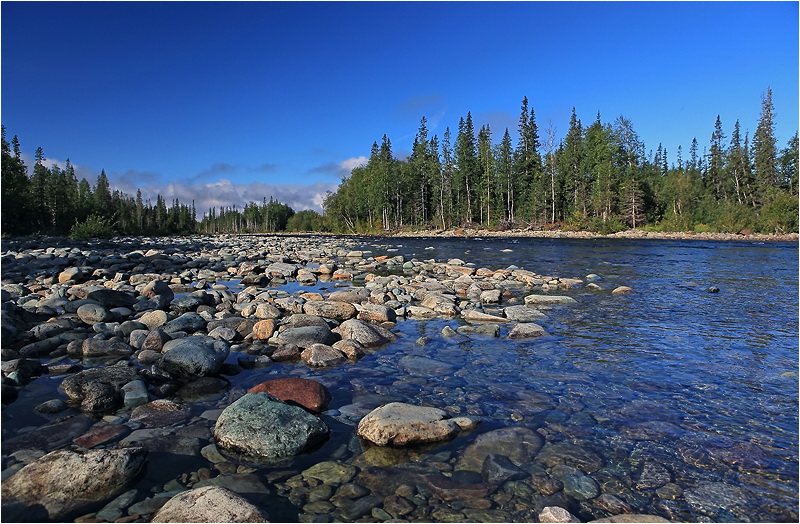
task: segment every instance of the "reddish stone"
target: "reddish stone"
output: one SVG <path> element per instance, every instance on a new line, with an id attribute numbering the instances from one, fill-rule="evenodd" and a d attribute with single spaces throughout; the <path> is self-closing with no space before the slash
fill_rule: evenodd
<path id="1" fill-rule="evenodd" d="M 313 380 L 300 378 L 281 378 L 267 381 L 257 385 L 250 389 L 248 393 L 266 392 L 287 403 L 298 405 L 314 413 L 319 413 L 325 410 L 331 400 L 331 395 L 325 386 Z"/>
<path id="2" fill-rule="evenodd" d="M 253 338 L 257 340 L 268 340 L 274 334 L 276 327 L 274 319 L 266 319 L 258 322 L 253 326 L 252 330 Z"/>
<path id="3" fill-rule="evenodd" d="M 95 426 L 86 433 L 81 436 L 74 439 L 73 442 L 78 446 L 89 449 L 94 447 L 123 437 L 130 433 L 130 429 L 126 426 L 118 424 L 109 424 L 105 425 Z"/>
<path id="4" fill-rule="evenodd" d="M 488 486 L 482 483 L 458 483 L 439 474 L 429 474 L 424 476 L 424 480 L 435 496 L 443 501 L 465 501 L 475 499 L 481 499 L 486 497 L 490 490 Z"/>

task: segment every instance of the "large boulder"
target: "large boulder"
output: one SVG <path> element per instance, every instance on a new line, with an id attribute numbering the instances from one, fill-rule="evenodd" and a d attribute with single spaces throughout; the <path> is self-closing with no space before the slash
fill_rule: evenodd
<path id="1" fill-rule="evenodd" d="M 357 435 L 379 446 L 393 445 L 402 446 L 427 443 L 448 440 L 456 436 L 463 429 L 474 427 L 475 421 L 464 417 L 453 419 L 443 410 L 431 407 L 418 406 L 397 402 L 393 402 L 377 408 L 364 417 L 358 424 Z"/>
<path id="2" fill-rule="evenodd" d="M 217 374 L 221 368 L 230 351 L 229 345 L 226 341 L 205 336 L 191 336 L 168 341 L 163 346 L 163 358 L 154 365 L 154 370 L 166 373 L 177 378 L 186 378 L 190 379 Z"/>
<path id="3" fill-rule="evenodd" d="M 248 393 L 224 409 L 217 420 L 213 434 L 218 446 L 227 450 L 270 461 L 277 461 L 297 455 L 326 438 L 329 431 L 327 426 L 319 419 L 302 408 L 288 404 L 267 393 Z"/>
<path id="4" fill-rule="evenodd" d="M 170 499 L 152 518 L 152 522 L 176 523 L 181 522 L 229 522 L 233 523 L 268 522 L 268 514 L 262 509 L 250 503 L 247 499 L 228 489 L 216 486 L 207 486 L 179 493 Z"/>
<path id="5" fill-rule="evenodd" d="M 323 344 L 314 344 L 302 351 L 301 358 L 308 366 L 315 367 L 329 367 L 339 365 L 347 361 L 345 355 L 336 348 Z"/>
<path id="6" fill-rule="evenodd" d="M 378 347 L 398 339 L 396 335 L 390 331 L 380 326 L 371 324 L 357 319 L 351 319 L 344 322 L 332 331 L 338 333 L 344 339 L 349 339 L 357 341 L 363 346 L 369 348 Z"/>
<path id="7" fill-rule="evenodd" d="M 280 378 L 263 382 L 251 388 L 247 393 L 256 393 L 260 392 L 269 393 L 284 402 L 302 407 L 312 412 L 319 413 L 326 410 L 332 398 L 328 389 L 320 383 L 314 380 L 302 378 Z"/>
<path id="8" fill-rule="evenodd" d="M 47 519 L 64 522 L 93 506 L 123 492 L 139 473 L 146 462 L 146 452 L 140 448 L 121 449 L 98 449 L 79 453 L 67 450 L 54 451 L 41 457 L 2 482 L 3 505 L 16 502 L 30 508 L 43 508 Z"/>

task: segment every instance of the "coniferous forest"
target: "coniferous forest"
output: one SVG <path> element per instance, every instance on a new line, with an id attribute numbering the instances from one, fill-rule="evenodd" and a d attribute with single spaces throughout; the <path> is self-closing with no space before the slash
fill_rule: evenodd
<path id="1" fill-rule="evenodd" d="M 686 150 L 679 146 L 671 163 L 662 145 L 647 152 L 631 121 L 622 116 L 607 124 L 599 114 L 587 125 L 581 121 L 573 108 L 565 138 L 557 140 L 552 127 L 541 131 L 527 97 L 523 98 L 516 138 L 506 128 L 499 136 L 486 124 L 476 131 L 470 112 L 460 119 L 454 134 L 448 126 L 441 138 L 430 134 L 423 116 L 410 155 L 402 161 L 393 156 L 391 139 L 384 135 L 380 143 L 374 142 L 367 165 L 355 169 L 325 201 L 325 215 L 332 227 L 351 232 L 419 228 L 482 227 L 502 230 L 512 228 L 561 228 L 609 233 L 634 227 L 665 231 L 789 233 L 798 231 L 798 137 L 796 132 L 783 149 L 778 147 L 774 133 L 775 116 L 770 89 L 762 98 L 760 117 L 752 137 L 737 121 L 726 130 L 718 116 L 707 143 L 693 139 Z"/>
<path id="2" fill-rule="evenodd" d="M 359 233 L 467 227 L 507 230 L 512 228 L 585 230 L 609 233 L 631 228 L 665 231 L 790 233 L 798 231 L 798 132 L 782 147 L 777 143 L 772 92 L 768 89 L 761 99 L 761 113 L 752 137 L 737 121 L 731 126 L 716 118 L 707 143 L 692 139 L 685 151 L 680 145 L 672 158 L 661 145 L 647 151 L 630 121 L 622 116 L 607 124 L 599 114 L 586 126 L 573 109 L 565 137 L 557 139 L 552 125 L 541 132 L 527 97 L 523 98 L 515 138 L 506 128 L 499 137 L 486 124 L 476 131 L 470 112 L 460 119 L 454 136 L 448 126 L 441 138 L 430 134 L 423 116 L 408 158 L 396 159 L 388 135 L 373 143 L 367 164 L 354 169 L 324 201 L 324 216 L 310 210 L 298 211 L 267 196 L 259 203 L 205 210 L 199 223 L 194 203 L 169 202 L 158 194 L 155 202 L 112 190 L 104 170 L 92 186 L 86 179 L 78 181 L 72 164 L 47 166 L 42 147 L 37 148 L 33 169 L 24 164 L 16 135 L 9 144 L 3 126 L 2 147 L 2 231 L 4 235 L 48 234 L 81 237 L 123 235 L 178 235 L 200 233 L 267 233 L 281 231 L 325 231 Z"/>

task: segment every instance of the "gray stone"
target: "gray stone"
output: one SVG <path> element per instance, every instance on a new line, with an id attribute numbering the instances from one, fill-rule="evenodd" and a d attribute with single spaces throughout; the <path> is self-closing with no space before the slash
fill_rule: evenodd
<path id="1" fill-rule="evenodd" d="M 214 429 L 214 436 L 218 446 L 233 451 L 269 460 L 278 460 L 294 456 L 327 437 L 329 430 L 323 422 L 300 407 L 289 405 L 266 393 L 248 393 L 226 408 L 219 417 Z"/>
<path id="2" fill-rule="evenodd" d="M 81 410 L 93 412 L 101 412 L 115 409 L 123 403 L 120 393 L 121 387 L 138 377 L 137 370 L 128 363 L 119 363 L 113 366 L 89 369 L 70 376 L 64 379 L 61 384 L 61 388 L 72 401 L 80 402 Z"/>
<path id="3" fill-rule="evenodd" d="M 509 458 L 504 455 L 491 453 L 485 458 L 481 471 L 482 481 L 488 484 L 497 486 L 512 480 L 519 480 L 528 477 L 529 473 L 515 465 Z M 464 472 L 470 470 L 460 470 Z"/>
<path id="4" fill-rule="evenodd" d="M 526 305 L 564 305 L 576 303 L 575 299 L 567 296 L 547 295 L 527 295 L 524 300 Z"/>
<path id="5" fill-rule="evenodd" d="M 83 341 L 82 346 L 82 355 L 87 358 L 105 356 L 129 356 L 134 353 L 134 348 L 119 338 L 113 338 L 106 340 L 94 338 L 90 338 Z"/>
<path id="6" fill-rule="evenodd" d="M 412 375 L 426 377 L 444 375 L 450 375 L 454 373 L 456 369 L 455 365 L 450 364 L 426 357 L 411 355 L 406 355 L 399 360 L 397 366 Z"/>
<path id="7" fill-rule="evenodd" d="M 193 333 L 204 328 L 206 325 L 206 320 L 198 314 L 194 312 L 187 312 L 163 325 L 163 331 L 169 334 L 181 331 L 188 333 Z"/>
<path id="8" fill-rule="evenodd" d="M 507 336 L 508 339 L 526 339 L 539 337 L 547 334 L 542 326 L 534 323 L 520 323 L 513 327 Z"/>
<path id="9" fill-rule="evenodd" d="M 123 403 L 125 408 L 132 409 L 149 402 L 149 395 L 144 381 L 137 379 L 126 384 L 121 388 L 123 395 Z"/>
<path id="10" fill-rule="evenodd" d="M 546 506 L 539 514 L 539 522 L 544 523 L 577 523 L 581 522 L 578 518 L 571 514 L 567 510 L 557 506 Z"/>
<path id="11" fill-rule="evenodd" d="M 357 313 L 356 308 L 351 304 L 346 302 L 332 301 L 323 301 L 314 300 L 306 302 L 303 306 L 304 313 L 337 320 L 346 320 L 355 317 Z"/>
<path id="12" fill-rule="evenodd" d="M 284 345 L 292 344 L 302 348 L 307 348 L 314 344 L 319 343 L 329 345 L 337 341 L 338 337 L 327 326 L 315 326 L 306 326 L 289 328 L 279 333 L 276 338 L 279 344 Z"/>
<path id="13" fill-rule="evenodd" d="M 205 337 L 192 336 L 169 341 L 163 345 L 163 358 L 154 365 L 154 369 L 166 372 L 175 377 L 192 379 L 209 375 L 216 375 L 220 370 L 230 351 L 227 341 Z"/>
<path id="14" fill-rule="evenodd" d="M 586 500 L 594 498 L 598 496 L 600 492 L 597 483 L 590 477 L 581 473 L 566 474 L 560 478 L 564 486 L 564 492 L 568 495 L 578 500 Z"/>
<path id="15" fill-rule="evenodd" d="M 312 367 L 326 367 L 339 365 L 347 361 L 343 353 L 333 347 L 323 344 L 314 344 L 301 352 L 301 359 L 308 365 Z"/>
<path id="16" fill-rule="evenodd" d="M 108 308 L 100 304 L 85 304 L 78 307 L 77 314 L 81 321 L 86 324 L 93 325 L 97 323 L 113 321 L 116 317 Z"/>
<path id="17" fill-rule="evenodd" d="M 520 466 L 531 461 L 543 446 L 543 438 L 537 433 L 528 428 L 522 427 L 505 427 L 479 435 L 472 444 L 467 447 L 457 461 L 455 466 L 456 470 L 466 469 L 478 472 L 482 470 L 483 464 L 489 454 L 502 454 L 509 458 L 515 465 Z"/>

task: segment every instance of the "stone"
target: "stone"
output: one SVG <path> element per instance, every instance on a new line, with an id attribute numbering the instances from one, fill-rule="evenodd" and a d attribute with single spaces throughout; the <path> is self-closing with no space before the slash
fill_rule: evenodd
<path id="1" fill-rule="evenodd" d="M 83 278 L 83 273 L 79 267 L 70 267 L 58 274 L 58 283 L 78 282 Z"/>
<path id="2" fill-rule="evenodd" d="M 80 320 L 86 324 L 93 325 L 97 323 L 113 321 L 116 317 L 108 308 L 100 304 L 87 303 L 80 306 L 77 311 L 77 314 Z"/>
<path id="3" fill-rule="evenodd" d="M 326 438 L 329 430 L 323 422 L 300 407 L 290 405 L 267 393 L 248 393 L 224 409 L 217 421 L 213 433 L 218 446 L 228 450 L 268 460 L 278 460 L 295 456 Z"/>
<path id="4" fill-rule="evenodd" d="M 578 500 L 585 500 L 592 499 L 598 496 L 600 492 L 597 483 L 590 477 L 581 473 L 573 473 L 565 475 L 560 478 L 564 486 L 563 489 L 566 494 Z"/>
<path id="5" fill-rule="evenodd" d="M 654 462 L 648 461 L 644 465 L 639 477 L 636 482 L 635 486 L 637 490 L 646 489 L 654 489 L 662 487 L 671 481 L 671 474 L 665 467 L 660 464 Z"/>
<path id="6" fill-rule="evenodd" d="M 108 288 L 99 287 L 91 290 L 86 294 L 85 298 L 99 303 L 109 308 L 117 308 L 121 307 L 126 308 L 130 308 L 136 303 L 136 299 L 133 294 L 127 292 L 110 289 Z"/>
<path id="7" fill-rule="evenodd" d="M 501 300 L 501 290 L 497 289 L 490 290 L 485 290 L 480 293 L 480 301 L 485 304 L 490 303 L 499 303 Z"/>
<path id="8" fill-rule="evenodd" d="M 538 306 L 543 305 L 564 305 L 576 303 L 575 299 L 567 296 L 549 295 L 529 295 L 524 298 L 525 304 Z"/>
<path id="9" fill-rule="evenodd" d="M 332 331 L 338 334 L 344 339 L 349 339 L 357 341 L 363 346 L 367 348 L 372 348 L 384 345 L 397 339 L 396 335 L 383 327 L 367 323 L 361 320 L 355 319 L 351 319 L 345 321 L 339 326 Z"/>
<path id="10" fill-rule="evenodd" d="M 493 322 L 504 323 L 508 321 L 508 319 L 494 315 L 487 314 L 472 310 L 463 310 L 462 313 L 462 317 L 466 320 L 470 322 Z"/>
<path id="11" fill-rule="evenodd" d="M 132 412 L 130 418 L 131 422 L 138 422 L 149 428 L 159 428 L 187 421 L 190 415 L 190 410 L 188 406 L 182 405 L 166 399 L 158 399 L 135 408 Z"/>
<path id="12" fill-rule="evenodd" d="M 276 327 L 275 320 L 271 319 L 265 319 L 261 320 L 254 325 L 252 331 L 252 335 L 254 340 L 266 340 L 270 339 L 273 335 L 275 331 Z"/>
<path id="13" fill-rule="evenodd" d="M 295 360 L 300 358 L 301 351 L 299 347 L 293 344 L 288 344 L 278 348 L 272 353 L 270 357 L 273 361 L 277 362 L 281 362 Z"/>
<path id="14" fill-rule="evenodd" d="M 338 341 L 332 345 L 332 347 L 343 353 L 348 360 L 352 361 L 356 361 L 364 356 L 364 348 L 358 341 L 348 339 Z"/>
<path id="15" fill-rule="evenodd" d="M 630 514 L 622 514 L 596 520 L 588 521 L 590 523 L 622 523 L 620 524 L 629 523 L 643 524 L 654 523 L 667 523 L 671 521 L 659 516 L 632 513 Z"/>
<path id="16" fill-rule="evenodd" d="M 21 469 L 17 473 L 3 481 L 1 486 L 4 505 L 13 502 L 19 502 L 29 506 L 42 505 L 46 511 L 49 519 L 63 522 L 92 506 L 124 492 L 126 488 L 139 474 L 146 462 L 146 452 L 140 448 L 91 450 L 81 453 L 65 450 L 53 451 Z"/>
<path id="17" fill-rule="evenodd" d="M 303 306 L 303 310 L 305 314 L 313 315 L 338 320 L 346 320 L 355 317 L 357 313 L 356 308 L 350 303 L 335 301 L 308 301 Z"/>
<path id="18" fill-rule="evenodd" d="M 145 383 L 141 380 L 137 379 L 125 384 L 121 389 L 123 393 L 123 403 L 125 408 L 132 409 L 142 405 L 149 401 L 149 395 Z"/>
<path id="19" fill-rule="evenodd" d="M 106 340 L 94 338 L 90 338 L 83 341 L 82 346 L 82 353 L 84 357 L 88 358 L 104 356 L 129 356 L 135 351 L 133 347 L 118 338 L 113 338 Z"/>
<path id="20" fill-rule="evenodd" d="M 499 326 L 495 324 L 478 324 L 476 325 L 467 325 L 459 326 L 456 331 L 460 334 L 468 335 L 472 334 L 485 335 L 493 337 L 498 337 L 500 332 Z"/>
<path id="21" fill-rule="evenodd" d="M 551 468 L 558 465 L 564 465 L 576 468 L 587 474 L 594 473 L 603 467 L 603 460 L 600 456 L 587 446 L 582 446 L 571 442 L 563 441 L 562 442 L 550 443 L 542 449 L 534 460 Z"/>
<path id="22" fill-rule="evenodd" d="M 256 506 L 243 497 L 232 491 L 223 487 L 213 486 L 207 486 L 194 489 L 177 494 L 164 504 L 152 518 L 152 522 L 268 522 L 268 515 L 265 510 Z"/>
<path id="23" fill-rule="evenodd" d="M 351 465 L 333 461 L 324 461 L 316 464 L 300 473 L 306 480 L 311 479 L 317 480 L 325 484 L 336 485 L 347 484 L 354 478 L 357 472 L 357 468 Z"/>
<path id="24" fill-rule="evenodd" d="M 339 365 L 347 361 L 343 353 L 333 347 L 323 344 L 316 343 L 310 346 L 301 352 L 301 358 L 306 364 L 312 367 L 327 367 Z"/>
<path id="25" fill-rule="evenodd" d="M 220 370 L 230 351 L 228 343 L 222 340 L 205 337 L 191 336 L 168 341 L 164 345 L 162 359 L 153 365 L 154 369 L 165 372 L 174 377 L 192 379 L 210 375 L 216 375 Z"/>
<path id="26" fill-rule="evenodd" d="M 557 506 L 546 506 L 539 514 L 539 522 L 544 523 L 577 523 L 581 522 L 578 518 L 573 515 L 567 510 Z"/>
<path id="27" fill-rule="evenodd" d="M 200 315 L 194 312 L 187 312 L 164 324 L 162 330 L 168 334 L 179 332 L 193 333 L 203 329 L 206 325 L 207 321 Z"/>
<path id="28" fill-rule="evenodd" d="M 278 319 L 282 316 L 282 312 L 274 305 L 270 303 L 262 303 L 257 305 L 254 314 L 256 318 L 265 320 L 270 319 L 274 320 Z"/>
<path id="29" fill-rule="evenodd" d="M 547 334 L 543 327 L 534 323 L 520 323 L 513 327 L 507 336 L 508 339 L 526 339 L 539 337 Z"/>
<path id="30" fill-rule="evenodd" d="M 397 402 L 393 402 L 377 408 L 364 417 L 358 424 L 357 432 L 358 436 L 380 446 L 392 445 L 397 446 L 402 446 L 449 440 L 458 434 L 461 430 L 457 423 L 452 420 L 445 411 L 437 408 L 418 406 Z"/>
<path id="31" fill-rule="evenodd" d="M 249 389 L 247 393 L 256 393 L 261 392 L 268 393 L 288 404 L 297 405 L 313 413 L 320 413 L 326 410 L 332 398 L 328 389 L 320 383 L 314 380 L 302 378 L 280 378 L 263 382 Z"/>
<path id="32" fill-rule="evenodd" d="M 357 319 L 372 323 L 395 322 L 396 320 L 396 314 L 394 310 L 381 304 L 376 304 L 366 303 L 361 306 L 357 316 Z"/>
<path id="33" fill-rule="evenodd" d="M 480 472 L 488 455 L 493 454 L 502 454 L 509 458 L 513 464 L 520 466 L 532 461 L 534 457 L 543 447 L 543 437 L 529 428 L 512 426 L 498 429 L 479 435 L 464 451 L 455 464 L 455 470 L 461 470 L 465 469 Z"/>
<path id="34" fill-rule="evenodd" d="M 171 336 L 160 329 L 156 329 L 149 332 L 142 343 L 140 349 L 145 350 L 149 350 L 161 353 L 165 344 L 173 339 Z"/>
<path id="35" fill-rule="evenodd" d="M 503 311 L 506 318 L 511 321 L 520 322 L 532 322 L 547 318 L 546 315 L 534 307 L 529 307 L 525 305 L 506 306 Z"/>
<path id="36" fill-rule="evenodd" d="M 443 501 L 465 501 L 475 499 L 482 499 L 490 492 L 491 488 L 485 484 L 481 483 L 466 483 L 456 482 L 440 474 L 428 474 L 423 477 L 426 484 L 435 497 Z"/>
<path id="37" fill-rule="evenodd" d="M 73 440 L 74 444 L 81 447 L 89 449 L 101 445 L 121 439 L 128 435 L 131 431 L 129 427 L 119 424 L 100 424 L 91 428 L 88 432 Z"/>
<path id="38" fill-rule="evenodd" d="M 121 405 L 123 400 L 120 394 L 121 387 L 138 377 L 137 369 L 126 363 L 122 362 L 115 365 L 102 368 L 92 368 L 67 377 L 62 382 L 60 387 L 72 401 L 80 402 L 80 407 L 83 411 L 96 412 L 102 412 L 115 409 Z"/>
<path id="39" fill-rule="evenodd" d="M 62 411 L 67 408 L 66 402 L 60 398 L 58 399 L 53 399 L 42 403 L 36 406 L 34 409 L 37 413 L 42 413 L 51 414 L 58 413 Z"/>
<path id="40" fill-rule="evenodd" d="M 621 426 L 619 430 L 620 434 L 632 439 L 660 442 L 676 440 L 686 432 L 681 427 L 671 422 L 656 420 L 650 420 L 643 422 L 628 424 Z"/>
<path id="41" fill-rule="evenodd" d="M 510 480 L 519 480 L 528 477 L 529 473 L 515 465 L 509 458 L 504 455 L 490 453 L 484 461 L 481 471 L 481 475 L 484 482 L 489 485 L 498 486 Z M 468 470 L 459 470 L 462 471 L 470 471 Z"/>
<path id="42" fill-rule="evenodd" d="M 138 318 L 138 320 L 147 326 L 149 330 L 154 330 L 159 327 L 165 324 L 168 320 L 168 316 L 166 312 L 161 310 L 154 310 L 152 311 L 148 311 Z"/>
<path id="43" fill-rule="evenodd" d="M 412 375 L 426 377 L 442 375 L 452 375 L 457 369 L 454 365 L 426 357 L 411 355 L 406 355 L 399 360 L 397 365 L 401 369 Z"/>
<path id="44" fill-rule="evenodd" d="M 625 295 L 630 294 L 634 292 L 633 289 L 627 286 L 620 286 L 611 291 L 613 295 Z"/>
<path id="45" fill-rule="evenodd" d="M 742 488 L 721 482 L 701 481 L 694 488 L 684 490 L 684 497 L 686 501 L 692 509 L 698 512 L 709 516 L 713 516 L 721 510 L 729 509 L 735 506 L 748 504 L 748 499 L 746 493 Z"/>
<path id="46" fill-rule="evenodd" d="M 329 345 L 337 341 L 338 337 L 327 326 L 305 326 L 288 328 L 278 334 L 276 338 L 278 343 L 282 345 L 292 344 L 302 348 L 307 348 L 314 344 L 319 343 Z"/>

